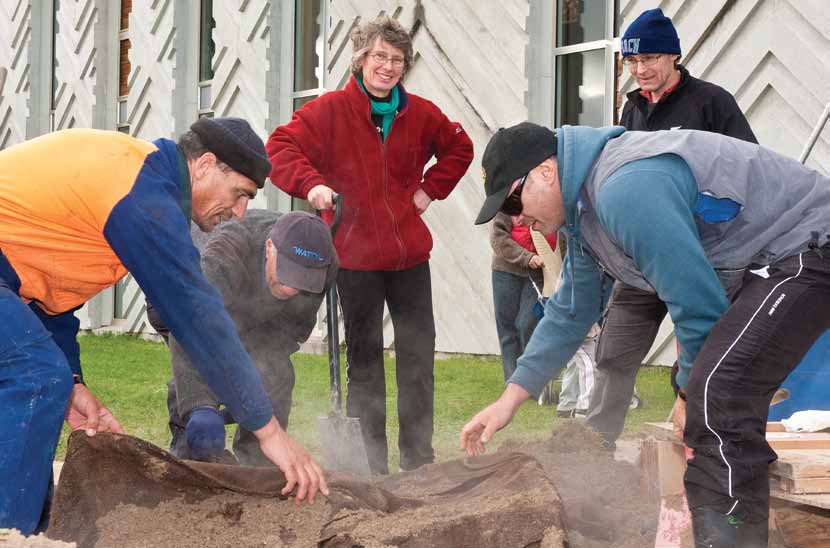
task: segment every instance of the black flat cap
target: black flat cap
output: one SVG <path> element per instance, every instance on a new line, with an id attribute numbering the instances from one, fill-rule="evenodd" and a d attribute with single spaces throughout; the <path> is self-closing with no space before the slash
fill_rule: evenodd
<path id="1" fill-rule="evenodd" d="M 271 170 L 271 164 L 269 160 L 262 140 L 244 119 L 232 117 L 218 118 L 203 117 L 196 121 L 190 129 L 197 134 L 203 145 L 221 161 L 229 166 L 234 170 L 255 182 L 258 188 L 262 188 Z"/>

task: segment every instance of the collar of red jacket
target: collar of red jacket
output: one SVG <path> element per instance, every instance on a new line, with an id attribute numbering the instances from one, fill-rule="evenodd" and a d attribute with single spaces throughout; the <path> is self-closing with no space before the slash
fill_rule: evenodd
<path id="1" fill-rule="evenodd" d="M 349 101 L 358 112 L 365 111 L 367 116 L 371 116 L 371 104 L 369 98 L 363 91 L 357 81 L 355 76 L 352 74 L 344 89 Z M 399 92 L 399 100 L 398 115 L 404 112 L 408 104 L 408 94 L 400 81 L 397 85 Z"/>

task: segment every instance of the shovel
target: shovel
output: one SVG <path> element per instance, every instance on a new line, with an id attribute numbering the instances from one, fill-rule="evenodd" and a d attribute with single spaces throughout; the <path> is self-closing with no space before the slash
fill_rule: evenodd
<path id="1" fill-rule="evenodd" d="M 342 410 L 342 391 L 340 367 L 339 331 L 338 312 L 338 296 L 336 284 L 332 284 L 326 294 L 328 348 L 330 383 L 330 402 L 331 410 L 327 416 L 318 417 L 318 429 L 320 437 L 324 463 L 327 468 L 334 471 L 351 473 L 363 476 L 369 476 L 370 472 L 367 453 L 362 434 L 359 419 L 344 416 Z M 331 228 L 331 234 L 334 239 L 342 217 L 343 201 L 341 195 L 335 195 L 333 200 L 334 218 Z"/>

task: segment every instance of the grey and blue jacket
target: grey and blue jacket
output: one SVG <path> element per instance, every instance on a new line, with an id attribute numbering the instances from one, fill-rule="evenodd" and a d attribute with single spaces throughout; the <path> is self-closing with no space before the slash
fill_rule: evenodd
<path id="1" fill-rule="evenodd" d="M 729 305 L 729 297 L 737 288 L 746 268 L 760 268 L 807 250 L 810 244 L 826 245 L 830 231 L 830 180 L 796 161 L 761 146 L 714 133 L 695 131 L 626 132 L 623 127 L 595 128 L 565 126 L 557 131 L 558 142 L 557 161 L 569 248 L 559 290 L 548 302 L 544 314 L 510 380 L 537 396 L 548 379 L 555 377 L 577 349 L 591 325 L 600 318 L 615 279 L 637 288 L 656 293 L 667 305 L 680 346 L 678 384 L 685 388 L 693 362 L 712 327 Z"/>

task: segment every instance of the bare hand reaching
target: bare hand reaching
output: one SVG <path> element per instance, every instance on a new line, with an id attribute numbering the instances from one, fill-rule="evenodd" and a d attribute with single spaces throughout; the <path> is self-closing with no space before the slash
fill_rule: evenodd
<path id="1" fill-rule="evenodd" d="M 544 266 L 544 262 L 540 256 L 538 255 L 533 255 L 529 261 L 528 264 L 529 268 L 533 269 L 537 269 L 542 267 Z"/>
<path id="2" fill-rule="evenodd" d="M 333 199 L 334 193 L 332 189 L 325 185 L 317 185 L 312 187 L 308 193 L 307 198 L 313 207 L 318 210 L 328 210 L 333 208 Z"/>
<path id="3" fill-rule="evenodd" d="M 90 390 L 83 384 L 75 384 L 71 394 L 65 418 L 72 430 L 85 429 L 88 436 L 93 436 L 98 432 L 124 433 L 122 426 L 108 409 L 102 405 Z"/>
<path id="4" fill-rule="evenodd" d="M 510 383 L 497 401 L 487 407 L 474 416 L 462 429 L 460 440 L 460 446 L 470 457 L 485 453 L 485 444 L 489 442 L 497 431 L 509 424 L 521 404 L 531 396 L 524 388 L 516 384 Z"/>
<path id="5" fill-rule="evenodd" d="M 265 426 L 254 432 L 260 442 L 260 447 L 266 457 L 279 467 L 285 475 L 287 482 L 280 494 L 287 496 L 297 487 L 295 498 L 297 505 L 307 498 L 309 503 L 313 504 L 318 491 L 328 496 L 329 492 L 322 469 L 314 460 L 302 445 L 293 440 L 279 425 L 274 417 Z"/>

